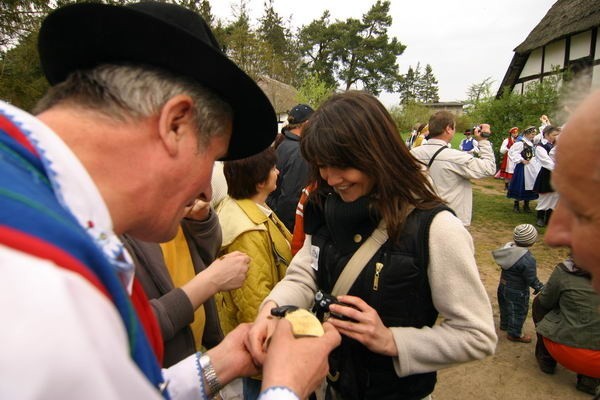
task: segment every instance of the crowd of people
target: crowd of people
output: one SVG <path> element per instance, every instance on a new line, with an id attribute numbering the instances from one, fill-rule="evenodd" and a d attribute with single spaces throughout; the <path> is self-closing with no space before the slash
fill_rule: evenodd
<path id="1" fill-rule="evenodd" d="M 457 128 L 453 113 L 436 112 L 403 143 L 393 118 L 377 98 L 361 90 L 334 94 L 316 109 L 302 103 L 289 110 L 288 123 L 277 140 L 276 115 L 267 97 L 251 78 L 226 57 L 202 16 L 177 5 L 153 1 L 120 6 L 85 2 L 59 8 L 45 19 L 38 34 L 41 65 L 51 87 L 31 114 L 0 101 L 0 261 L 3 328 L 0 333 L 1 398 L 172 399 L 326 399 L 430 399 L 439 369 L 493 355 L 498 340 L 490 301 L 479 276 L 471 234 L 472 192 L 470 180 L 493 176 L 497 171 L 487 123 L 468 131 L 458 150 L 450 147 Z M 502 270 L 497 293 L 500 310 L 499 327 L 512 342 L 529 343 L 533 339 L 522 331 L 529 306 L 530 287 L 534 289 L 533 315 L 537 328 L 536 358 L 543 372 L 552 374 L 557 363 L 577 373 L 577 388 L 595 394 L 600 378 L 599 253 L 589 239 L 600 233 L 598 176 L 581 170 L 597 169 L 598 139 L 587 119 L 596 112 L 597 92 L 574 113 L 563 134 L 588 133 L 583 156 L 567 139 L 564 146 L 555 146 L 560 130 L 544 118 L 541 138 L 535 128 L 511 129 L 500 152 L 505 155 L 499 172 L 518 211 L 539 195 L 537 225 L 549 227 L 545 238 L 550 244 L 570 246 L 574 257 L 559 264 L 545 285 L 537 279 L 535 258 L 528 249 L 538 239 L 538 232 L 530 223 L 516 226 L 512 241 L 492 253 Z M 321 319 L 317 334 L 301 334 L 284 315 L 295 308 L 313 310 Z M 334 299 L 323 307 L 322 298 Z"/>

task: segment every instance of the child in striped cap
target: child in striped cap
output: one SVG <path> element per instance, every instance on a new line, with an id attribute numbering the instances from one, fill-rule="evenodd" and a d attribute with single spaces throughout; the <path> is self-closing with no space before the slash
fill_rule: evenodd
<path id="1" fill-rule="evenodd" d="M 505 244 L 502 248 L 492 251 L 493 258 L 501 268 L 501 274 L 497 294 L 500 311 L 500 329 L 507 331 L 507 339 L 516 342 L 531 343 L 531 336 L 522 333 L 523 324 L 528 313 L 529 305 L 530 287 L 534 289 L 534 295 L 542 289 L 543 285 L 537 277 L 536 261 L 528 248 L 536 242 L 538 235 L 536 228 L 530 224 L 522 224 L 515 227 L 513 234 L 513 241 Z"/>

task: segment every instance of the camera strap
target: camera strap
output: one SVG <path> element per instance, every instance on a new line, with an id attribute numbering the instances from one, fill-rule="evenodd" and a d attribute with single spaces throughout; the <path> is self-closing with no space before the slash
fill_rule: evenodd
<path id="1" fill-rule="evenodd" d="M 331 292 L 334 296 L 343 295 L 347 294 L 353 284 L 360 273 L 382 245 L 388 240 L 388 234 L 386 229 L 384 220 L 382 219 L 377 227 L 353 255 L 344 268 L 337 280 Z"/>
<path id="2" fill-rule="evenodd" d="M 429 169 L 433 163 L 435 159 L 441 151 L 442 151 L 448 147 L 446 146 L 441 146 L 433 155 L 430 160 L 427 166 Z"/>

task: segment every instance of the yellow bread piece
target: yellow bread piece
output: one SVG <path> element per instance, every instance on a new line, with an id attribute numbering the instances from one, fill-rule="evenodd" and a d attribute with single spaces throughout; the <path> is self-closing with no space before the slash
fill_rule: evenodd
<path id="1" fill-rule="evenodd" d="M 305 309 L 300 309 L 287 313 L 285 317 L 292 325 L 293 334 L 297 337 L 307 336 L 318 337 L 322 336 L 324 334 L 324 330 L 320 321 L 316 317 L 316 316 Z"/>

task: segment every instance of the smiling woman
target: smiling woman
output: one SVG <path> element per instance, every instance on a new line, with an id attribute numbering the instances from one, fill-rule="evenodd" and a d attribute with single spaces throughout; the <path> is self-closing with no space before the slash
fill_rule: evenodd
<path id="1" fill-rule="evenodd" d="M 350 267 L 350 261 L 360 252 L 370 236 L 379 236 L 382 225 L 389 236 L 366 262 L 359 265 L 357 276 L 347 293 L 337 293 L 343 305 L 331 305 L 330 310 L 339 316 L 329 320 L 343 336 L 342 345 L 330 355 L 330 376 L 327 389 L 338 399 L 367 399 L 426 398 L 434 389 L 437 370 L 451 364 L 483 358 L 493 352 L 496 341 L 490 304 L 479 277 L 473 254 L 472 240 L 462 224 L 435 194 L 421 166 L 410 154 L 403 142 L 390 115 L 376 98 L 366 93 L 352 91 L 332 96 L 314 113 L 304 129 L 301 142 L 302 154 L 311 165 L 317 189 L 311 193 L 304 210 L 305 244 L 290 263 L 286 276 L 269 294 L 250 333 L 252 351 L 255 359 L 261 360 L 264 339 L 273 320 L 268 318 L 271 308 L 277 305 L 294 305 L 306 308 L 311 306 L 317 289 L 330 294 Z M 438 315 L 442 316 L 441 324 L 435 325 Z"/>

